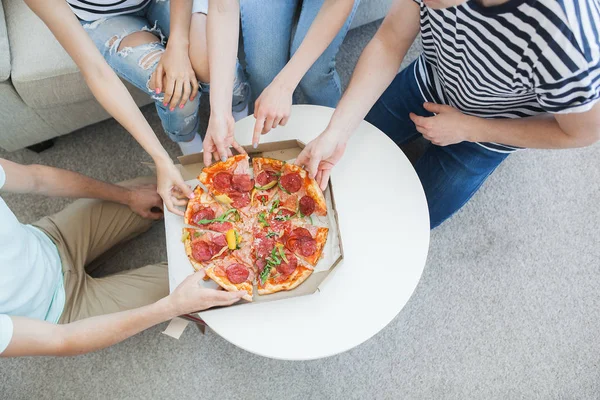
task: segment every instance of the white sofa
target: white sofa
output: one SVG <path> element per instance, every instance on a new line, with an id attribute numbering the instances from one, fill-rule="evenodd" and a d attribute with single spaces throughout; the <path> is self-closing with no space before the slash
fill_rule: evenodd
<path id="1" fill-rule="evenodd" d="M 8 151 L 12 151 L 33 145 L 73 131 L 110 117 L 93 97 L 74 63 L 39 18 L 29 10 L 22 0 L 0 0 L 0 100 L 0 147 Z M 384 16 L 392 0 L 362 0 L 354 20 L 352 28 L 377 20 Z M 150 103 L 150 97 L 126 83 L 138 105 L 141 106 Z"/>

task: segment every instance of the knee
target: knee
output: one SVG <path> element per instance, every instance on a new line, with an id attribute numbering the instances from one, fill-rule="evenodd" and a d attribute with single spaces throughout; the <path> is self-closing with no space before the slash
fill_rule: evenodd
<path id="1" fill-rule="evenodd" d="M 208 56 L 206 52 L 202 52 L 194 51 L 190 48 L 190 52 L 189 52 L 191 64 L 195 74 L 198 81 L 204 83 L 210 83 L 210 76 L 208 60 Z"/>

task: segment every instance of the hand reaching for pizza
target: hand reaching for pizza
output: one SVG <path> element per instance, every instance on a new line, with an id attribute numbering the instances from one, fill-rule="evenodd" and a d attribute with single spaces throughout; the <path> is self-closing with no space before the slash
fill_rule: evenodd
<path id="1" fill-rule="evenodd" d="M 415 123 L 417 130 L 428 140 L 433 144 L 439 146 L 445 146 L 467 141 L 473 141 L 469 132 L 472 125 L 471 121 L 475 118 L 464 114 L 457 109 L 450 106 L 426 102 L 423 107 L 428 111 L 437 115 L 429 117 L 419 116 L 413 113 L 409 114 L 410 119 Z"/>
<path id="2" fill-rule="evenodd" d="M 232 146 L 239 152 L 243 154 L 245 153 L 244 149 L 236 142 L 234 135 L 234 128 L 235 122 L 231 112 L 227 115 L 217 115 L 211 114 L 203 145 L 204 149 L 204 164 L 207 166 L 211 165 L 214 156 L 214 161 L 225 160 L 232 155 L 231 148 Z"/>
<path id="3" fill-rule="evenodd" d="M 206 273 L 202 270 L 187 277 L 167 298 L 176 315 L 182 315 L 204 310 L 216 306 L 226 306 L 234 304 L 247 294 L 246 291 L 240 291 L 230 292 L 219 290 L 204 288 L 201 284 Z"/>
<path id="4" fill-rule="evenodd" d="M 303 166 L 308 170 L 310 177 L 315 178 L 321 189 L 325 190 L 327 186 L 331 171 L 334 166 L 341 158 L 345 150 L 347 141 L 343 139 L 337 134 L 326 129 L 322 134 L 308 144 L 296 159 L 296 164 Z"/>
<path id="5" fill-rule="evenodd" d="M 254 146 L 258 145 L 261 134 L 265 134 L 280 125 L 285 126 L 291 113 L 292 99 L 294 89 L 287 86 L 276 78 L 261 94 L 255 103 L 255 110 L 254 115 L 256 119 L 252 142 Z"/>
<path id="6" fill-rule="evenodd" d="M 157 173 L 158 193 L 162 198 L 168 210 L 178 215 L 183 216 L 183 212 L 175 207 L 185 205 L 187 201 L 182 201 L 180 197 L 194 198 L 193 192 L 183 179 L 180 173 L 171 160 L 165 158 L 165 161 L 156 163 Z"/>

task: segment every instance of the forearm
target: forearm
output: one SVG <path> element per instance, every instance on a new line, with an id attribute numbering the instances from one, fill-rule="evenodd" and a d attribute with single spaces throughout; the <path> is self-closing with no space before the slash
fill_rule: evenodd
<path id="1" fill-rule="evenodd" d="M 233 85 L 235 74 L 239 29 L 239 5 L 238 0 L 210 0 L 209 5 L 209 11 L 207 21 L 207 39 L 209 59 L 209 68 L 211 80 L 210 106 L 212 115 L 224 115 L 231 112 Z"/>
<path id="2" fill-rule="evenodd" d="M 475 117 L 468 117 L 467 127 L 469 140 L 475 142 L 494 142 L 508 145 L 527 148 L 556 149 L 584 147 L 594 143 L 593 138 L 577 135 L 571 135 L 564 131 L 554 117 L 549 114 L 543 114 L 538 116 L 512 119 L 487 119 Z"/>
<path id="3" fill-rule="evenodd" d="M 12 317 L 14 326 L 13 339 L 7 349 L 2 355 L 7 357 L 16 356 L 38 355 L 71 356 L 96 351 L 116 344 L 148 328 L 178 315 L 167 297 L 153 304 L 135 309 L 111 314 L 93 317 L 63 325 L 53 325 L 48 323 L 21 317 Z M 41 330 L 44 334 L 40 335 Z"/>
<path id="4" fill-rule="evenodd" d="M 300 46 L 290 60 L 275 79 L 285 86 L 293 90 L 295 89 L 305 74 L 327 48 L 342 28 L 351 13 L 354 4 L 354 0 L 326 0 L 317 15 Z"/>
<path id="5" fill-rule="evenodd" d="M 174 46 L 183 48 L 187 51 L 189 44 L 189 39 L 192 9 L 193 0 L 171 0 L 170 5 L 170 26 L 171 26 L 169 38 L 167 46 L 169 48 Z"/>

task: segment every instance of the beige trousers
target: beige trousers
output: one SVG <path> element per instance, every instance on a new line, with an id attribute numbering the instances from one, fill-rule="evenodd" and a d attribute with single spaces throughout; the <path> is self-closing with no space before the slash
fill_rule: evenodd
<path id="1" fill-rule="evenodd" d="M 103 263 L 103 255 L 113 247 L 126 242 L 146 231 L 151 227 L 152 221 L 143 218 L 132 212 L 127 206 L 98 200 L 81 199 L 74 202 L 63 210 L 54 215 L 43 218 L 33 225 L 45 232 L 57 245 L 62 262 L 66 297 L 66 304 L 59 323 L 65 323 L 94 316 L 127 310 L 150 304 L 169 294 L 167 263 L 151 265 L 100 278 L 94 278 L 89 275 Z M 152 178 L 142 178 L 123 183 L 124 186 L 152 182 Z"/>

